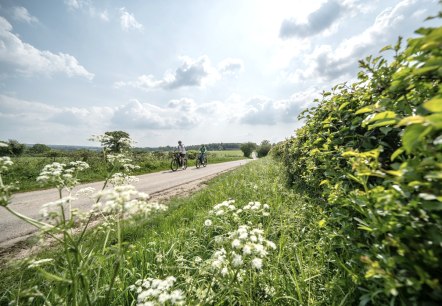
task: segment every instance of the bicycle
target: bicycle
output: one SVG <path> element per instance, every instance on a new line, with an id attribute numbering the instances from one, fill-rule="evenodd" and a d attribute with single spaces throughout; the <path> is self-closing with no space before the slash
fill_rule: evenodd
<path id="1" fill-rule="evenodd" d="M 171 164 L 171 169 L 172 171 L 176 171 L 180 166 L 184 166 L 184 170 L 187 169 L 187 157 L 185 157 L 182 159 L 179 153 L 174 153 L 172 157 Z"/>
<path id="2" fill-rule="evenodd" d="M 200 153 L 197 157 L 195 162 L 196 168 L 200 168 L 200 166 L 206 167 L 208 162 L 207 161 L 207 157 L 205 154 L 203 159 L 201 159 L 201 155 Z"/>

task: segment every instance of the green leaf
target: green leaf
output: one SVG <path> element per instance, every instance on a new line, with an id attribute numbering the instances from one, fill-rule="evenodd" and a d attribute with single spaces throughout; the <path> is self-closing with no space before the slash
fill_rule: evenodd
<path id="1" fill-rule="evenodd" d="M 436 128 L 437 129 L 442 129 L 442 113 L 436 113 L 428 116 L 426 118 L 430 124 Z"/>
<path id="2" fill-rule="evenodd" d="M 422 125 L 415 124 L 415 125 L 408 126 L 405 130 L 403 135 L 402 138 L 403 146 L 407 153 L 410 153 L 422 140 L 427 134 L 431 132 L 432 128 L 431 126 L 427 127 L 426 127 Z"/>
<path id="3" fill-rule="evenodd" d="M 372 125 L 369 125 L 368 129 L 371 130 L 377 127 L 381 127 L 391 125 L 393 125 L 397 123 L 397 120 L 395 119 L 383 119 Z"/>
<path id="4" fill-rule="evenodd" d="M 442 98 L 438 97 L 436 98 L 434 98 L 424 103 L 423 106 L 426 109 L 431 112 L 442 112 Z"/>
<path id="5" fill-rule="evenodd" d="M 375 122 L 380 120 L 391 119 L 395 119 L 396 117 L 396 113 L 391 111 L 385 111 L 377 114 L 369 120 L 369 124 L 371 122 Z"/>
<path id="6" fill-rule="evenodd" d="M 395 150 L 391 156 L 391 161 L 394 161 L 398 156 L 404 152 L 404 149 L 402 148 L 397 148 L 399 149 Z"/>
<path id="7" fill-rule="evenodd" d="M 398 126 L 410 125 L 412 124 L 423 123 L 427 120 L 425 120 L 425 117 L 421 116 L 408 116 L 410 117 L 406 117 L 402 119 L 401 119 L 397 125 Z"/>
<path id="8" fill-rule="evenodd" d="M 341 105 L 340 106 L 338 110 L 342 110 L 343 109 L 348 105 L 349 105 L 350 102 L 346 102 Z"/>
<path id="9" fill-rule="evenodd" d="M 370 112 L 371 112 L 377 108 L 376 105 L 369 105 L 371 106 L 367 106 L 360 109 L 355 112 L 356 115 L 365 113 Z"/>

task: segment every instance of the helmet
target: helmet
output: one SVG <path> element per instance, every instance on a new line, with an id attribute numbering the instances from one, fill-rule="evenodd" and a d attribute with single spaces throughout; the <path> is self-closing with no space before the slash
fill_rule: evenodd
<path id="1" fill-rule="evenodd" d="M 183 142 L 180 140 L 177 142 L 180 144 Z"/>

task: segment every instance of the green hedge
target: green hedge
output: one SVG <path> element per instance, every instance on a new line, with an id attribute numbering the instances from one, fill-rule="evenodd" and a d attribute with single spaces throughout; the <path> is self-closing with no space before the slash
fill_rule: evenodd
<path id="1" fill-rule="evenodd" d="M 382 57 L 369 57 L 359 63 L 362 70 L 358 74 L 358 81 L 352 84 L 342 84 L 335 86 L 331 92 L 325 92 L 314 107 L 303 112 L 299 118 L 305 120 L 305 125 L 296 131 L 296 136 L 276 146 L 272 151 L 273 155 L 284 161 L 289 182 L 293 187 L 322 202 L 329 217 L 327 221 L 329 234 L 335 236 L 337 262 L 361 288 L 361 304 L 439 304 L 442 300 L 441 276 L 442 272 L 442 215 L 442 27 L 436 28 L 422 28 L 417 31 L 420 37 L 408 40 L 406 47 L 401 49 L 401 40 L 394 46 L 388 46 L 381 50 L 395 53 L 391 62 Z M 342 257 L 342 245 L 346 245 L 346 252 L 349 256 Z"/>

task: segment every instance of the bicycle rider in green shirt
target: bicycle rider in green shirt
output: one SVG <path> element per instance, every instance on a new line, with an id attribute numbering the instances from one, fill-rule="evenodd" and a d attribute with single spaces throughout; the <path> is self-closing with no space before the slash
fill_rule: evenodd
<path id="1" fill-rule="evenodd" d="M 206 146 L 203 144 L 202 144 L 199 150 L 200 153 L 199 154 L 200 163 L 203 164 L 204 159 L 207 151 Z"/>

